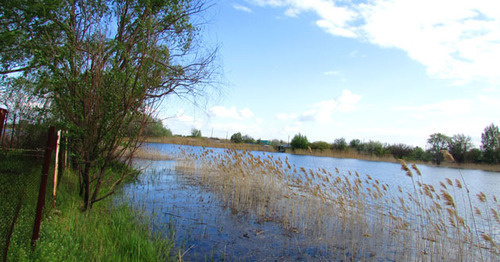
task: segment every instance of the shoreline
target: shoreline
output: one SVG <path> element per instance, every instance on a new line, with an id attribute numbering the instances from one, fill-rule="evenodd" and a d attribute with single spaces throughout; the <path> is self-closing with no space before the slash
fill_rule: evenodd
<path id="1" fill-rule="evenodd" d="M 236 144 L 224 139 L 209 138 L 175 137 L 165 137 L 163 138 L 148 138 L 143 142 L 150 143 L 170 144 L 220 148 L 254 151 L 271 152 L 278 152 L 272 146 L 252 144 Z M 398 160 L 391 155 L 382 157 L 360 154 L 353 150 L 343 151 L 335 151 L 329 150 L 319 151 L 315 150 L 311 151 L 305 150 L 296 150 L 286 149 L 285 153 L 297 155 L 307 155 L 321 157 L 327 157 L 347 159 L 354 159 L 368 161 L 378 162 L 399 163 Z M 439 165 L 436 165 L 429 162 L 415 161 L 406 161 L 420 165 L 435 167 L 486 171 L 489 172 L 500 172 L 500 165 L 478 164 L 469 163 L 461 164 L 443 162 Z"/>

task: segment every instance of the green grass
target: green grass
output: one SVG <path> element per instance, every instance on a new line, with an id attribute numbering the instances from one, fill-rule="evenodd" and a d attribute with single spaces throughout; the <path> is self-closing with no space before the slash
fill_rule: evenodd
<path id="1" fill-rule="evenodd" d="M 82 201 L 77 192 L 77 179 L 75 174 L 69 172 L 64 175 L 59 187 L 57 195 L 57 205 L 55 209 L 49 208 L 43 219 L 40 232 L 40 237 L 36 244 L 36 248 L 32 251 L 30 244 L 33 217 L 29 214 L 25 214 L 22 209 L 16 225 L 9 249 L 8 261 L 165 261 L 172 260 L 171 253 L 173 242 L 169 239 L 152 232 L 149 227 L 148 217 L 126 205 L 115 206 L 110 198 L 96 204 L 90 212 L 81 212 Z M 13 158 L 2 154 L 0 165 L 8 161 L 12 162 L 19 157 Z M 10 173 L 14 173 L 24 165 L 13 164 Z M 38 174 L 41 169 L 32 166 L 29 170 Z M 0 177 L 6 175 L 5 169 L 0 169 L 2 173 Z M 51 197 L 47 202 L 46 207 L 50 207 Z M 2 209 L 6 202 L 1 202 Z"/>

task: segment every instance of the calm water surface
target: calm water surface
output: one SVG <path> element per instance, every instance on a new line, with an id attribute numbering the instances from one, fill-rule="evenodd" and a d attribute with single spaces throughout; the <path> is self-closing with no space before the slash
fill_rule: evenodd
<path id="1" fill-rule="evenodd" d="M 350 254 L 340 250 L 333 253 L 331 249 L 318 245 L 316 241 L 301 234 L 284 230 L 277 222 L 263 220 L 250 214 L 230 209 L 212 192 L 188 177 L 178 175 L 175 171 L 175 160 L 163 161 L 149 161 L 137 160 L 135 165 L 144 169 L 143 173 L 135 183 L 124 185 L 122 199 L 152 214 L 155 230 L 168 234 L 172 233 L 171 229 L 175 227 L 175 247 L 186 251 L 183 258 L 187 261 L 223 260 L 260 261 L 326 260 L 349 258 Z M 399 164 L 348 159 L 294 155 L 281 153 L 251 152 L 255 156 L 272 156 L 283 160 L 287 157 L 290 164 L 308 169 L 323 168 L 333 173 L 337 167 L 341 173 L 357 172 L 361 175 L 367 174 L 394 189 L 399 185 L 406 190 L 413 190 L 411 180 L 407 177 Z M 500 194 L 500 173 L 475 170 L 462 170 L 431 167 L 421 165 L 422 179 L 425 183 L 437 186 L 446 178 L 461 180 L 460 171 L 473 196 L 482 191 L 489 196 Z M 145 146 L 175 157 L 183 150 L 197 154 L 204 150 L 200 147 L 150 143 Z M 223 153 L 224 149 L 213 148 L 215 153 Z"/>

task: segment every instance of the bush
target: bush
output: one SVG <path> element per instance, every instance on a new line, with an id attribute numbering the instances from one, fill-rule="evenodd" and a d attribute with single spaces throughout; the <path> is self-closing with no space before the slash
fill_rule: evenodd
<path id="1" fill-rule="evenodd" d="M 323 150 L 327 150 L 330 149 L 330 144 L 329 144 L 326 142 L 322 141 L 319 141 L 311 143 L 311 149 L 323 151 Z"/>

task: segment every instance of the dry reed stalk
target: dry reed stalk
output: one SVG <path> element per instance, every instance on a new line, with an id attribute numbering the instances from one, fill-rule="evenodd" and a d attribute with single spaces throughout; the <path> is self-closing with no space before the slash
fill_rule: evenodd
<path id="1" fill-rule="evenodd" d="M 342 174 L 337 168 L 334 175 L 323 169 L 314 170 L 294 167 L 286 160 L 275 159 L 271 156 L 257 157 L 246 151 L 227 150 L 224 154 L 214 155 L 213 151 L 204 154 L 197 160 L 197 164 L 189 164 L 192 168 L 181 168 L 187 172 L 200 173 L 204 182 L 220 195 L 223 200 L 236 210 L 246 210 L 266 219 L 281 221 L 286 228 L 315 236 L 319 239 L 327 239 L 341 237 L 349 240 L 350 244 L 345 247 L 362 253 L 364 245 L 379 250 L 386 250 L 392 245 L 404 243 L 403 248 L 414 247 L 410 254 L 401 251 L 402 257 L 431 258 L 437 259 L 455 254 L 449 250 L 455 250 L 459 253 L 458 258 L 474 257 L 480 252 L 472 247 L 478 240 L 467 225 L 467 220 L 457 214 L 455 199 L 446 191 L 446 185 L 441 182 L 441 194 L 438 194 L 432 185 L 428 185 L 419 180 L 415 182 L 411 171 L 405 162 L 402 168 L 412 180 L 415 193 L 405 196 L 400 186 L 396 192 L 391 192 L 389 186 L 378 182 L 369 176 L 360 176 L 357 172 Z M 461 190 L 465 185 L 461 181 L 445 180 L 452 188 Z M 447 206 L 446 217 L 438 201 L 443 201 Z M 482 215 L 482 211 L 476 207 L 470 214 Z M 484 211 L 491 213 L 496 220 L 499 215 L 491 210 Z M 483 192 L 477 196 L 486 202 L 486 197 Z M 425 250 L 426 255 L 422 257 L 416 250 Z M 412 164 L 413 170 L 421 177 L 420 171 Z M 334 246 L 339 244 L 333 239 L 329 245 Z M 399 200 L 400 206 L 389 204 L 395 203 L 395 199 Z M 444 223 L 443 219 L 449 220 L 449 224 Z M 453 249 L 449 248 L 455 245 L 459 247 Z M 375 228 L 384 229 L 376 232 Z"/>

